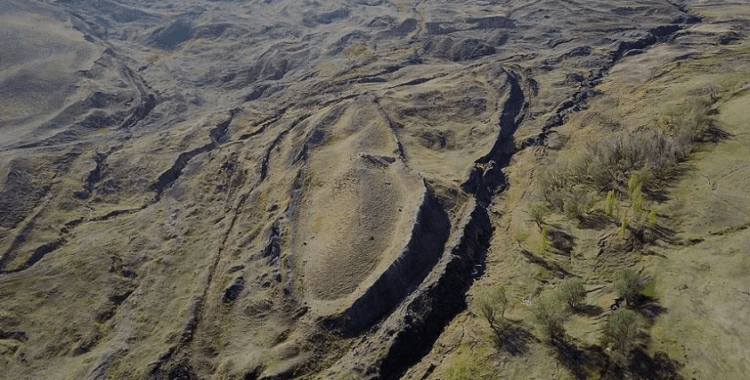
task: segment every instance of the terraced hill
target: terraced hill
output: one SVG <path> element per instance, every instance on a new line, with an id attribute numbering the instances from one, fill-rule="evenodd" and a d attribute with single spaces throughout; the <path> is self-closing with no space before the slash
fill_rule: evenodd
<path id="1" fill-rule="evenodd" d="M 746 315 L 748 192 L 747 152 L 750 8 L 745 2 L 640 0 L 626 1 L 581 0 L 403 1 L 396 0 L 252 1 L 212 0 L 6 0 L 0 8 L 0 314 L 0 379 L 343 379 L 455 379 L 467 365 L 499 378 L 738 378 L 748 371 Z M 614 239 L 621 221 L 600 215 L 607 189 L 592 189 L 592 201 L 578 219 L 553 212 L 542 237 L 527 216 L 543 172 L 613 134 L 661 128 L 667 133 L 687 113 L 710 121 L 712 139 L 697 139 L 661 192 L 646 193 L 657 220 L 650 230 L 632 221 L 632 238 Z M 648 324 L 651 340 L 635 351 L 629 366 L 614 366 L 599 339 L 610 312 L 612 273 L 626 266 L 655 277 L 659 311 Z M 540 339 L 529 313 L 538 296 L 570 276 L 584 279 L 594 312 L 567 320 L 565 346 L 551 346 Z M 512 336 L 502 335 L 497 345 L 466 305 L 481 289 L 501 283 L 511 295 Z M 687 106 L 702 98 L 710 102 L 702 114 Z M 549 239 L 554 247 L 530 248 Z M 624 197 L 617 207 L 632 207 Z M 561 235 L 570 245 L 557 247 Z"/>

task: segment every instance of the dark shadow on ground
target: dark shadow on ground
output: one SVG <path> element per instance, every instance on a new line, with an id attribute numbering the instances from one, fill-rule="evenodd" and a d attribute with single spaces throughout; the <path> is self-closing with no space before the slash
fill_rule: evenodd
<path id="1" fill-rule="evenodd" d="M 696 170 L 695 166 L 688 162 L 682 161 L 676 168 L 672 168 L 670 172 L 665 174 L 663 178 L 659 179 L 652 188 L 642 190 L 648 199 L 661 203 L 671 200 L 668 193 L 670 183 L 674 183 L 687 174 L 695 171 Z"/>
<path id="2" fill-rule="evenodd" d="M 616 219 L 606 214 L 600 210 L 595 210 L 590 213 L 582 215 L 578 219 L 579 223 L 578 227 L 583 229 L 587 229 L 602 230 L 612 225 L 616 222 Z"/>
<path id="3" fill-rule="evenodd" d="M 529 351 L 529 344 L 538 342 L 537 338 L 527 330 L 520 326 L 510 326 L 503 328 L 497 328 L 493 329 L 493 335 L 495 346 L 499 349 L 511 355 L 516 356 L 524 354 Z"/>
<path id="4" fill-rule="evenodd" d="M 555 263 L 549 263 L 545 260 L 535 255 L 531 252 L 527 250 L 522 248 L 521 253 L 532 263 L 538 265 L 543 268 L 553 273 L 559 278 L 577 277 L 575 275 L 565 270 Z"/>
<path id="5" fill-rule="evenodd" d="M 654 256 L 662 258 L 667 258 L 667 256 L 663 254 L 655 252 L 651 250 L 646 249 L 642 251 L 642 254 L 645 256 Z"/>
<path id="6" fill-rule="evenodd" d="M 638 348 L 631 351 L 627 370 L 633 378 L 637 379 L 660 380 L 680 380 L 684 379 L 678 372 L 679 368 L 683 366 L 663 352 L 656 352 L 653 357 L 649 356 L 642 348 Z"/>
<path id="7" fill-rule="evenodd" d="M 602 348 L 596 345 L 585 347 L 578 347 L 566 337 L 561 337 L 552 341 L 552 345 L 558 360 L 561 364 L 567 368 L 576 379 L 601 378 L 601 374 L 609 367 L 609 358 Z"/>
<path id="8" fill-rule="evenodd" d="M 592 378 L 598 378 L 612 380 L 632 379 L 647 380 L 684 380 L 683 376 L 679 374 L 679 370 L 683 365 L 671 358 L 665 352 L 656 352 L 653 356 L 649 355 L 642 346 L 631 350 L 625 362 L 619 364 L 615 361 L 598 345 L 580 347 L 566 337 L 560 337 L 552 341 L 552 347 L 559 362 L 569 370 L 573 377 L 580 380 Z"/>
<path id="9" fill-rule="evenodd" d="M 635 297 L 631 306 L 630 304 L 630 308 L 643 316 L 650 324 L 654 322 L 657 317 L 669 311 L 664 307 L 659 304 L 658 299 L 644 295 L 640 294 Z"/>
<path id="10" fill-rule="evenodd" d="M 732 138 L 734 135 L 720 128 L 715 121 L 711 119 L 703 137 L 703 141 L 711 142 L 716 143 Z"/>
<path id="11" fill-rule="evenodd" d="M 574 236 L 560 229 L 552 229 L 547 232 L 547 237 L 551 243 L 551 246 L 560 251 L 568 255 L 573 251 L 576 246 L 575 240 Z"/>
<path id="12" fill-rule="evenodd" d="M 576 306 L 573 310 L 574 313 L 579 315 L 589 317 L 593 317 L 601 315 L 605 311 L 601 306 L 595 305 L 583 304 L 585 305 L 580 305 Z"/>
<path id="13" fill-rule="evenodd" d="M 652 227 L 648 226 L 643 229 L 641 233 L 636 235 L 641 239 L 642 242 L 652 244 L 658 239 L 671 244 L 677 243 L 675 239 L 674 240 L 675 231 L 666 227 L 656 225 Z"/>

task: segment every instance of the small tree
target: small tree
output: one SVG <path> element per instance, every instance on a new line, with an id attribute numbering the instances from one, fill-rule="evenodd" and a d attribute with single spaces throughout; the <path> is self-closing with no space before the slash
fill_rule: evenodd
<path id="1" fill-rule="evenodd" d="M 586 190 L 583 186 L 578 186 L 565 193 L 563 207 L 563 211 L 566 216 L 571 219 L 580 219 L 587 213 L 592 205 L 592 201 L 593 197 Z"/>
<path id="2" fill-rule="evenodd" d="M 639 334 L 644 325 L 644 321 L 642 316 L 631 310 L 622 308 L 615 311 L 611 314 L 607 325 L 604 330 L 604 340 L 605 344 L 610 344 L 615 354 L 615 358 L 622 360 L 627 354 L 638 342 Z"/>
<path id="3" fill-rule="evenodd" d="M 544 253 L 547 249 L 549 245 L 548 231 L 548 227 L 544 226 L 541 231 L 540 236 L 540 249 L 541 253 Z"/>
<path id="4" fill-rule="evenodd" d="M 635 213 L 640 213 L 643 209 L 643 205 L 644 201 L 643 197 L 642 186 L 640 183 L 633 191 L 632 196 L 631 194 L 632 207 Z"/>
<path id="5" fill-rule="evenodd" d="M 619 231 L 619 235 L 621 239 L 624 239 L 629 224 L 628 217 L 628 211 L 627 209 L 623 212 L 622 216 Z"/>
<path id="6" fill-rule="evenodd" d="M 614 199 L 615 193 L 614 195 L 614 190 L 610 190 L 607 194 L 606 202 L 605 207 L 605 214 L 609 216 L 612 216 L 614 211 Z"/>
<path id="7" fill-rule="evenodd" d="M 630 173 L 630 175 L 628 183 L 628 194 L 632 197 L 633 195 L 636 191 L 636 189 L 642 189 L 643 181 L 641 174 L 635 171 L 634 171 Z"/>
<path id="8" fill-rule="evenodd" d="M 539 229 L 541 230 L 545 220 L 547 216 L 549 216 L 550 212 L 549 208 L 542 202 L 537 201 L 532 203 L 528 204 L 527 208 L 527 212 L 532 221 L 535 222 Z"/>
<path id="9" fill-rule="evenodd" d="M 559 299 L 566 304 L 572 309 L 578 308 L 586 298 L 587 294 L 583 282 L 580 278 L 568 278 L 558 285 L 557 292 Z"/>
<path id="10" fill-rule="evenodd" d="M 652 210 L 648 213 L 647 217 L 647 221 L 649 225 L 651 228 L 655 228 L 657 226 L 658 222 L 656 210 Z"/>
<path id="11" fill-rule="evenodd" d="M 539 297 L 532 309 L 532 314 L 534 322 L 539 326 L 541 332 L 551 341 L 553 341 L 564 334 L 564 329 L 562 325 L 565 318 L 565 314 L 561 303 L 557 297 L 545 296 L 547 297 Z"/>
<path id="12" fill-rule="evenodd" d="M 614 278 L 614 288 L 619 297 L 624 298 L 629 306 L 632 304 L 636 297 L 645 287 L 646 280 L 640 276 L 631 269 L 624 269 L 615 273 Z"/>
<path id="13" fill-rule="evenodd" d="M 488 321 L 489 324 L 492 329 L 501 329 L 504 324 L 498 318 L 505 319 L 504 314 L 508 301 L 504 288 L 496 286 L 485 288 L 477 292 L 477 294 L 473 297 L 471 305 L 474 313 Z"/>
<path id="14" fill-rule="evenodd" d="M 522 248 L 522 243 L 528 238 L 529 234 L 528 230 L 521 228 L 520 228 L 515 231 L 513 237 L 519 248 Z"/>

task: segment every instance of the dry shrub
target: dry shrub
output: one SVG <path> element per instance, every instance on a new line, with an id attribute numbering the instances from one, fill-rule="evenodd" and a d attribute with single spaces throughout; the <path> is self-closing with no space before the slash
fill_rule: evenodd
<path id="1" fill-rule="evenodd" d="M 587 296 L 587 292 L 584 286 L 583 280 L 579 278 L 568 278 L 559 284 L 557 291 L 557 295 L 561 301 L 568 305 L 569 309 L 575 309 L 582 305 Z"/>
<path id="2" fill-rule="evenodd" d="M 531 202 L 526 206 L 526 211 L 532 221 L 536 223 L 540 230 L 542 229 L 542 225 L 547 217 L 551 212 L 544 202 Z"/>
<path id="3" fill-rule="evenodd" d="M 640 275 L 631 269 L 624 269 L 614 273 L 613 282 L 614 289 L 618 296 L 625 299 L 628 304 L 633 304 L 637 295 L 645 289 L 646 285 L 652 279 Z"/>
<path id="4" fill-rule="evenodd" d="M 604 330 L 604 343 L 612 346 L 613 352 L 613 359 L 619 362 L 624 362 L 629 351 L 639 343 L 640 334 L 645 325 L 643 317 L 632 310 L 621 308 L 611 314 Z"/>
<path id="5" fill-rule="evenodd" d="M 682 147 L 688 149 L 688 154 L 693 142 L 703 142 L 711 139 L 709 132 L 711 121 L 710 113 L 711 109 L 718 99 L 716 95 L 716 89 L 710 87 L 705 89 L 694 91 L 693 96 L 682 104 L 667 112 L 655 123 L 657 128 L 672 136 L 681 143 Z"/>
<path id="6" fill-rule="evenodd" d="M 604 192 L 613 191 L 624 194 L 628 193 L 631 178 L 637 178 L 639 188 L 647 194 L 659 192 L 677 172 L 678 164 L 687 158 L 684 148 L 679 140 L 660 131 L 647 131 L 633 134 L 618 133 L 598 141 L 588 143 L 581 152 L 567 161 L 561 161 L 549 167 L 540 175 L 539 184 L 544 201 L 552 208 L 572 218 L 579 218 L 590 210 L 595 197 L 591 192 Z"/>
<path id="7" fill-rule="evenodd" d="M 579 219 L 585 215 L 590 209 L 595 198 L 584 186 L 577 186 L 564 193 L 563 206 L 563 212 L 569 219 Z"/>
<path id="8" fill-rule="evenodd" d="M 722 137 L 725 133 L 714 126 L 710 117 L 711 109 L 718 99 L 715 88 L 706 88 L 694 94 L 680 106 L 674 108 L 650 126 L 643 127 L 635 133 L 617 132 L 587 143 L 583 148 L 571 155 L 561 157 L 558 161 L 542 170 L 538 182 L 541 198 L 550 208 L 571 218 L 581 219 L 590 209 L 598 198 L 597 194 L 608 193 L 605 214 L 610 215 L 614 212 L 615 195 L 627 195 L 633 202 L 634 211 L 639 215 L 645 205 L 643 195 L 655 199 L 679 172 L 679 163 L 687 159 L 696 143 Z"/>
<path id="9" fill-rule="evenodd" d="M 532 308 L 532 315 L 533 321 L 537 324 L 542 335 L 550 341 L 553 341 L 559 337 L 564 336 L 565 332 L 563 325 L 566 317 L 566 312 L 560 299 L 556 294 L 551 293 L 539 297 Z"/>
<path id="10" fill-rule="evenodd" d="M 632 174 L 636 173 L 645 191 L 656 191 L 663 186 L 664 182 L 672 178 L 679 163 L 687 158 L 682 142 L 659 131 L 648 131 L 630 135 L 622 133 L 614 135 L 601 141 L 589 143 L 583 153 L 586 164 L 585 173 L 577 173 L 575 177 L 583 177 L 599 191 L 606 191 L 613 190 L 624 193 Z"/>
<path id="11" fill-rule="evenodd" d="M 473 298 L 471 304 L 471 308 L 475 315 L 479 316 L 486 320 L 493 329 L 499 328 L 503 323 L 500 318 L 505 319 L 504 314 L 506 308 L 508 304 L 508 299 L 504 289 L 498 286 L 492 286 L 494 287 L 485 288 L 479 291 Z"/>

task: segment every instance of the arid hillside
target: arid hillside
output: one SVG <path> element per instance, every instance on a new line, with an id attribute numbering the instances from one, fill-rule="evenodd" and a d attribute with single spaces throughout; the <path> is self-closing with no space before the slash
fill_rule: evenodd
<path id="1" fill-rule="evenodd" d="M 482 1 L 294 0 L 4 0 L 0 10 L 0 379 L 444 379 L 739 379 L 750 373 L 750 328 L 746 322 L 750 300 L 750 3 L 706 0 L 486 0 Z"/>

